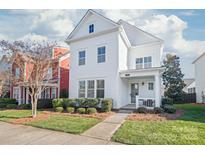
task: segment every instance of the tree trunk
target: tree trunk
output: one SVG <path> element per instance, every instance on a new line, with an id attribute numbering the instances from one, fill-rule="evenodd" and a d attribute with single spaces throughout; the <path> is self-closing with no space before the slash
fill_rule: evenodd
<path id="1" fill-rule="evenodd" d="M 32 103 L 32 116 L 34 119 L 37 115 L 37 100 L 38 100 L 35 96 L 31 99 Z"/>

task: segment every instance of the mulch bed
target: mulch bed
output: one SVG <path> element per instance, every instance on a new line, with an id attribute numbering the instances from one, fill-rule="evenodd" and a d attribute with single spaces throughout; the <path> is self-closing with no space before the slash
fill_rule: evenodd
<path id="1" fill-rule="evenodd" d="M 134 113 L 128 116 L 127 119 L 127 120 L 140 121 L 159 121 L 168 120 L 172 120 L 176 119 L 182 115 L 183 114 L 183 110 L 177 110 L 175 114 L 170 114 L 166 113 L 160 114 L 153 114 L 149 113 L 145 114 L 139 113 Z"/>
<path id="2" fill-rule="evenodd" d="M 14 119 L 16 120 L 10 121 L 14 124 L 23 124 L 34 121 L 45 120 L 52 116 L 56 115 L 71 116 L 79 117 L 90 118 L 94 118 L 98 119 L 103 120 L 112 115 L 116 113 L 112 112 L 104 113 L 88 114 L 84 114 L 72 113 L 74 114 L 70 113 L 61 113 L 49 111 L 43 111 L 43 112 L 39 114 L 34 118 L 30 117 L 24 118 Z"/>

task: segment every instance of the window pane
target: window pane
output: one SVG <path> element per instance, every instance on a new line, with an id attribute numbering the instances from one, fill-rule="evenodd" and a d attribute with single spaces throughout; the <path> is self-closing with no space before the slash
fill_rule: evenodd
<path id="1" fill-rule="evenodd" d="M 105 62 L 105 58 L 106 50 L 105 46 L 101 47 L 99 47 L 98 50 L 98 58 L 97 56 L 98 60 L 98 64 L 99 63 Z"/>
<path id="2" fill-rule="evenodd" d="M 104 89 L 102 90 L 97 90 L 97 98 L 104 98 Z"/>
<path id="3" fill-rule="evenodd" d="M 85 58 L 86 54 L 85 56 L 85 51 L 80 51 L 79 54 L 79 65 L 85 65 Z"/>
<path id="4" fill-rule="evenodd" d="M 80 98 L 84 98 L 85 96 L 85 81 L 79 81 L 79 95 L 78 93 L 79 97 Z"/>
<path id="5" fill-rule="evenodd" d="M 153 90 L 154 88 L 154 84 L 152 83 L 148 83 L 148 90 Z"/>
<path id="6" fill-rule="evenodd" d="M 90 24 L 92 25 L 89 25 L 89 33 L 95 32 L 94 31 L 94 24 Z"/>
<path id="7" fill-rule="evenodd" d="M 136 64 L 142 64 L 143 62 L 143 58 L 136 58 Z"/>
<path id="8" fill-rule="evenodd" d="M 88 83 L 88 89 L 94 89 L 94 80 L 89 80 Z"/>
<path id="9" fill-rule="evenodd" d="M 96 94 L 97 96 L 95 97 L 100 98 L 104 98 L 104 89 L 105 85 L 104 84 L 104 80 L 97 80 L 97 89 Z"/>
<path id="10" fill-rule="evenodd" d="M 94 82 L 95 84 L 94 80 L 88 80 L 87 83 L 87 88 L 88 86 L 87 91 L 87 97 L 90 98 L 94 98 L 94 94 L 95 96 L 94 91 L 95 86 Z"/>
<path id="11" fill-rule="evenodd" d="M 102 55 L 98 56 L 98 63 L 106 62 L 105 61 L 105 55 Z"/>
<path id="12" fill-rule="evenodd" d="M 104 80 L 97 80 L 97 88 L 104 88 Z"/>
<path id="13" fill-rule="evenodd" d="M 88 90 L 87 93 L 87 97 L 90 98 L 94 98 L 94 89 L 92 90 Z"/>
<path id="14" fill-rule="evenodd" d="M 81 89 L 85 89 L 85 81 L 79 81 L 79 88 Z"/>
<path id="15" fill-rule="evenodd" d="M 152 60 L 151 56 L 147 57 L 144 57 L 144 68 L 148 68 L 152 67 Z"/>

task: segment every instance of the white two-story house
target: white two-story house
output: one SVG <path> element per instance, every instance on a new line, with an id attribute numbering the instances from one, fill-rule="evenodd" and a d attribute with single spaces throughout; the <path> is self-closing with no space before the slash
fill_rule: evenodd
<path id="1" fill-rule="evenodd" d="M 114 103 L 113 107 L 117 109 L 127 105 L 128 104 L 132 104 L 137 107 L 141 106 L 150 107 L 159 107 L 161 104 L 161 71 L 162 73 L 161 61 L 163 49 L 163 41 L 160 39 L 122 20 L 115 22 L 92 10 L 88 10 L 87 12 L 75 28 L 68 37 L 66 41 L 70 48 L 70 75 L 69 98 L 79 98 L 83 97 L 88 98 L 112 98 Z"/>

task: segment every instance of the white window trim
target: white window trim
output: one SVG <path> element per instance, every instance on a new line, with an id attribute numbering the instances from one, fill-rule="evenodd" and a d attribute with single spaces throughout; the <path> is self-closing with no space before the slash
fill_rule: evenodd
<path id="1" fill-rule="evenodd" d="M 107 59 L 106 55 L 107 53 L 107 45 L 98 45 L 96 51 L 97 49 L 97 62 L 98 64 L 105 63 L 106 63 Z M 105 47 L 105 54 L 103 54 L 105 57 L 105 61 L 103 62 L 98 62 L 98 56 L 99 58 L 98 52 L 98 48 L 103 48 L 101 47 Z M 101 54 L 101 56 L 102 56 L 102 55 Z"/>
<path id="2" fill-rule="evenodd" d="M 87 84 L 89 80 L 94 80 L 94 98 L 98 97 L 97 96 L 97 80 L 104 80 L 104 98 L 105 96 L 105 92 L 106 84 L 105 86 L 106 80 L 103 78 L 100 78 L 96 79 L 86 79 L 78 80 L 78 90 L 77 88 L 78 92 L 77 95 L 78 93 L 78 99 L 79 97 L 79 82 L 81 81 L 85 81 L 85 98 L 89 98 L 87 96 L 87 92 L 88 88 Z"/>
<path id="3" fill-rule="evenodd" d="M 143 56 L 145 57 L 136 57 L 135 60 L 135 68 L 138 69 L 152 68 L 153 66 L 153 57 L 151 56 Z M 147 57 L 151 57 L 151 62 L 146 62 L 145 64 L 145 60 L 143 60 Z M 137 64 L 136 61 L 137 59 L 141 59 L 142 58 L 142 63 Z M 151 64 L 150 67 L 145 67 L 146 64 Z M 137 66 L 143 66 L 141 68 L 137 68 Z"/>
<path id="4" fill-rule="evenodd" d="M 78 50 L 78 66 L 82 66 L 86 65 L 86 50 L 84 49 L 80 50 Z M 84 58 L 80 58 L 79 54 L 81 54 L 79 53 L 84 51 L 85 53 L 85 57 Z M 81 59 L 85 59 L 85 63 L 80 65 L 80 60 L 83 60 Z"/>
<path id="5" fill-rule="evenodd" d="M 149 91 L 153 91 L 154 89 L 154 82 L 148 82 L 148 89 Z M 151 90 L 149 86 L 149 85 L 152 84 L 153 86 Z"/>

